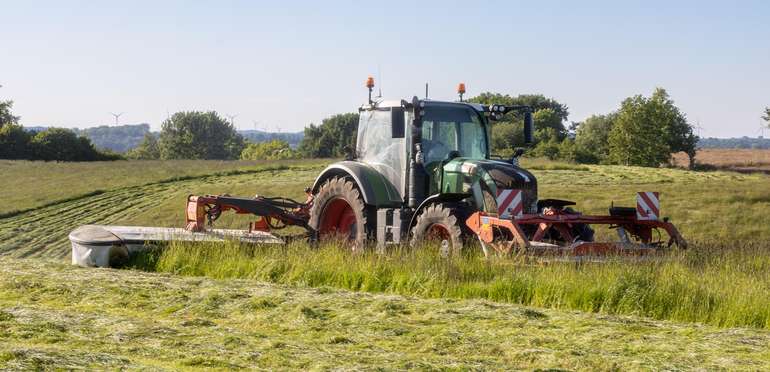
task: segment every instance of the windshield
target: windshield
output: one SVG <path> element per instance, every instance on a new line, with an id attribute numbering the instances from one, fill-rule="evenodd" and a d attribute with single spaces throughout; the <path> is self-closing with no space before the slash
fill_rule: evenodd
<path id="1" fill-rule="evenodd" d="M 425 113 L 422 120 L 422 148 L 425 155 L 425 163 L 429 164 L 433 162 L 446 160 L 451 151 L 458 151 L 460 157 L 475 159 L 487 159 L 487 143 L 485 127 L 476 111 L 469 107 L 456 105 L 428 105 L 425 109 Z"/>

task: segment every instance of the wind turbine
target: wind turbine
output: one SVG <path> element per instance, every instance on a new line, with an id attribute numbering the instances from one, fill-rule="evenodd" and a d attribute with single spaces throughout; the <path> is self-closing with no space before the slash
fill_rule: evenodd
<path id="1" fill-rule="evenodd" d="M 113 112 L 109 113 L 115 117 L 115 124 L 116 126 L 119 125 L 119 120 L 120 116 L 124 114 L 124 112 L 118 113 L 120 114 L 112 113 Z"/>
<path id="2" fill-rule="evenodd" d="M 700 125 L 699 119 L 696 119 L 696 125 L 694 127 L 696 130 L 698 138 L 699 137 L 701 137 L 701 133 L 703 129 Z"/>

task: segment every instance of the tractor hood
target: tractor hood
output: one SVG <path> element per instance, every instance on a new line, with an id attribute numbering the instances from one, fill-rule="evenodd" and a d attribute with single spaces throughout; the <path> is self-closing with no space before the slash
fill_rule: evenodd
<path id="1" fill-rule="evenodd" d="M 488 211 L 496 211 L 496 205 L 492 201 L 502 190 L 511 189 L 517 189 L 522 190 L 524 207 L 527 213 L 537 213 L 537 181 L 534 175 L 525 169 L 504 161 L 455 158 L 444 165 L 443 172 L 442 193 L 472 193 L 479 208 Z"/>
<path id="2" fill-rule="evenodd" d="M 507 162 L 491 160 L 474 160 L 474 162 L 486 172 L 494 182 L 497 188 L 508 189 L 525 189 L 536 188 L 536 179 L 534 175 L 522 168 Z"/>

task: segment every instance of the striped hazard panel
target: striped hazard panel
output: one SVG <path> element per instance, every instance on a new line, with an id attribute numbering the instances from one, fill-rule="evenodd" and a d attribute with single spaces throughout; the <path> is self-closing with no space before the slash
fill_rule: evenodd
<path id="1" fill-rule="evenodd" d="M 498 207 L 498 214 L 500 218 L 517 218 L 523 216 L 523 210 L 522 191 L 518 189 L 498 189 L 498 194 L 496 199 Z"/>
<path id="2" fill-rule="evenodd" d="M 658 220 L 660 212 L 659 193 L 657 192 L 637 192 L 637 201 L 636 212 L 638 220 Z"/>

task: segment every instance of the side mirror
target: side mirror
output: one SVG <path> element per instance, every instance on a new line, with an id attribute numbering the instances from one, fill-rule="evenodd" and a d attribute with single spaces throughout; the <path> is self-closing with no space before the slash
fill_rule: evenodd
<path id="1" fill-rule="evenodd" d="M 524 142 L 529 145 L 533 143 L 533 139 L 534 125 L 533 116 L 531 112 L 527 111 L 524 116 Z"/>
<path id="2" fill-rule="evenodd" d="M 391 120 L 392 138 L 405 138 L 405 128 L 404 107 L 393 107 L 391 110 Z"/>

